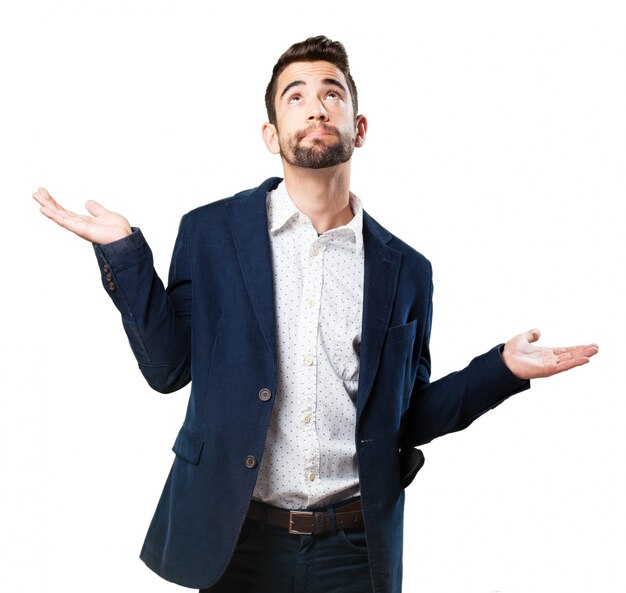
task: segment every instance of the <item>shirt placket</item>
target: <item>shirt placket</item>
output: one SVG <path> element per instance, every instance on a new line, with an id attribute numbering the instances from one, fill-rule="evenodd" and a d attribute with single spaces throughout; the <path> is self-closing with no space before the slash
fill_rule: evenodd
<path id="1" fill-rule="evenodd" d="M 320 320 L 320 305 L 323 283 L 323 274 L 325 243 L 318 238 L 311 243 L 312 228 L 305 229 L 307 237 L 303 244 L 308 245 L 305 258 L 303 285 L 300 300 L 300 325 L 298 351 L 301 361 L 300 365 L 298 394 L 303 458 L 302 462 L 303 479 L 310 504 L 320 486 L 320 446 L 316 426 L 317 405 L 318 361 L 317 339 Z"/>

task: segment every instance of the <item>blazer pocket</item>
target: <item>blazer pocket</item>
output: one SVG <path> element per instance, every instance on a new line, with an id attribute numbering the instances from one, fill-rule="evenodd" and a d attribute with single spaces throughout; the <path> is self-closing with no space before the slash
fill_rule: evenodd
<path id="1" fill-rule="evenodd" d="M 385 343 L 388 344 L 405 341 L 406 340 L 412 340 L 415 338 L 417 327 L 417 320 L 413 320 L 406 324 L 391 327 L 387 329 Z"/>
<path id="2" fill-rule="evenodd" d="M 191 464 L 198 465 L 204 442 L 202 435 L 200 433 L 192 432 L 183 427 L 182 427 L 179 432 L 172 449 L 177 456 Z"/>

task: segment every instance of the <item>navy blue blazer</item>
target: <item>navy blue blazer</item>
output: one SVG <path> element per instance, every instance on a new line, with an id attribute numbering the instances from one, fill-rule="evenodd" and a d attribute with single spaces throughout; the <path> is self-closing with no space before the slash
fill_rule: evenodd
<path id="1" fill-rule="evenodd" d="M 257 479 L 276 390 L 276 335 L 273 279 L 265 197 L 281 180 L 273 177 L 256 188 L 193 210 L 182 218 L 172 258 L 167 290 L 154 271 L 151 251 L 138 228 L 130 237 L 95 248 L 104 286 L 120 312 L 127 336 L 140 368 L 150 386 L 162 393 L 177 391 L 191 381 L 191 392 L 186 417 L 173 447 L 176 456 L 140 554 L 146 564 L 165 579 L 194 589 L 211 586 L 220 578 L 232 556 Z M 430 383 L 429 339 L 432 313 L 431 263 L 364 213 L 363 229 L 365 256 L 363 316 L 355 437 L 365 525 L 374 590 L 378 593 L 400 593 L 402 572 L 403 472 L 400 453 L 444 434 L 463 429 L 482 414 L 530 384 L 513 376 L 502 360 L 499 346 L 472 361 L 465 369 Z"/>

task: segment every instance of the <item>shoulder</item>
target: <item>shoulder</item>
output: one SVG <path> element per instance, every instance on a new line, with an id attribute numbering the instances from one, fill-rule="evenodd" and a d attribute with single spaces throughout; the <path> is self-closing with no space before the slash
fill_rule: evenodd
<path id="1" fill-rule="evenodd" d="M 276 188 L 282 179 L 277 177 L 273 177 L 267 179 L 257 187 L 244 190 L 232 196 L 216 200 L 201 206 L 190 211 L 183 216 L 183 221 L 193 226 L 222 224 L 226 219 L 231 208 L 247 210 L 261 209 L 265 209 L 265 197 L 269 191 Z"/>
<path id="2" fill-rule="evenodd" d="M 378 241 L 397 252 L 401 255 L 404 269 L 409 269 L 413 270 L 421 275 L 425 273 L 430 277 L 432 274 L 432 267 L 430 262 L 423 254 L 388 230 L 366 212 L 364 210 L 363 228 L 364 236 L 364 240 L 368 240 Z"/>

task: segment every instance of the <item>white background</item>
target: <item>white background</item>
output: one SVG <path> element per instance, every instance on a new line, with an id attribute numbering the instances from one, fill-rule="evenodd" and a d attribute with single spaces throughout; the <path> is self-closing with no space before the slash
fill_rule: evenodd
<path id="1" fill-rule="evenodd" d="M 288 46 L 311 35 L 325 34 L 346 44 L 370 130 L 367 144 L 354 155 L 353 188 L 373 216 L 432 260 L 435 272 L 435 313 L 432 342 L 434 379 L 463 366 L 474 356 L 530 327 L 541 327 L 546 346 L 598 341 L 602 350 L 589 366 L 533 385 L 463 431 L 423 447 L 428 462 L 407 493 L 404 591 L 424 593 L 568 593 L 625 591 L 624 358 L 624 199 L 626 195 L 626 22 L 618 1 L 446 1 L 406 4 L 389 0 L 372 9 L 357 1 L 331 3 L 178 1 L 36 2 L 31 0 L 0 7 L 0 155 L 2 332 L 0 346 L 0 591 L 174 592 L 184 590 L 157 577 L 136 557 L 173 457 L 170 449 L 184 414 L 189 388 L 168 397 L 151 392 L 138 372 L 117 313 L 102 287 L 92 247 L 43 218 L 29 196 L 42 184 L 67 207 L 80 210 L 85 199 L 95 198 L 141 227 L 153 248 L 159 273 L 165 276 L 180 216 L 189 209 L 255 185 L 282 169 L 262 143 L 263 93 L 275 60 Z"/>

